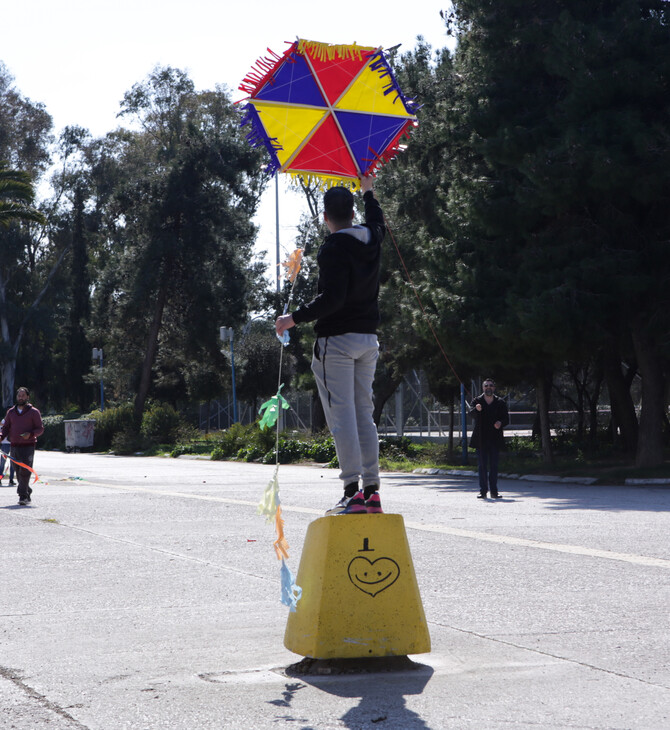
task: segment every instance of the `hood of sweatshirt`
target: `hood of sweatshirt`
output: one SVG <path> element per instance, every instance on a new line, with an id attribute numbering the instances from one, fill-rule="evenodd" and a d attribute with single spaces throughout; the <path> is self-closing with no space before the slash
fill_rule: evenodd
<path id="1" fill-rule="evenodd" d="M 353 257 L 361 262 L 372 261 L 376 259 L 379 255 L 379 245 L 373 245 L 373 237 L 372 232 L 368 226 L 361 225 L 357 225 L 349 228 L 339 230 L 331 234 L 325 241 L 326 245 L 336 245 L 343 248 Z"/>

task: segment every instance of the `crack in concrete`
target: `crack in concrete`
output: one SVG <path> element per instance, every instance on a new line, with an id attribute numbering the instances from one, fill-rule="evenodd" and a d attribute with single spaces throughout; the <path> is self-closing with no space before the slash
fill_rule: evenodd
<path id="1" fill-rule="evenodd" d="M 67 720 L 72 726 L 78 730 L 91 730 L 88 727 L 78 721 L 63 708 L 50 700 L 25 682 L 18 672 L 6 667 L 0 666 L 0 677 L 4 678 L 13 683 L 19 689 L 31 699 L 39 703 L 41 706 Z"/>
<path id="2" fill-rule="evenodd" d="M 623 673 L 571 658 L 521 644 L 482 634 L 469 630 L 447 625 L 434 621 L 426 622 L 442 628 L 450 629 L 454 631 L 497 643 L 524 651 L 527 651 L 556 660 L 573 664 L 592 670 L 605 673 L 614 676 L 631 681 L 638 682 L 650 686 L 667 690 L 670 689 L 668 686 Z"/>

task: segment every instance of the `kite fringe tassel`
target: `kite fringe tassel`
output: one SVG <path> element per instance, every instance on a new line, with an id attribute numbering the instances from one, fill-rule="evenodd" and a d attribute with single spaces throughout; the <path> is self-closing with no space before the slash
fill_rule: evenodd
<path id="1" fill-rule="evenodd" d="M 271 161 L 266 165 L 266 171 L 271 176 L 281 169 L 281 164 L 277 156 L 276 151 L 282 149 L 282 145 L 278 142 L 276 138 L 270 138 L 265 131 L 259 117 L 258 112 L 252 104 L 248 104 L 243 108 L 244 114 L 240 122 L 240 127 L 244 127 L 250 124 L 250 130 L 246 135 L 248 142 L 252 148 L 263 148 L 269 153 Z"/>
<path id="2" fill-rule="evenodd" d="M 370 66 L 371 70 L 376 71 L 382 79 L 388 76 L 388 82 L 384 88 L 384 95 L 388 95 L 392 93 L 396 94 L 394 102 L 399 99 L 404 106 L 408 113 L 415 115 L 420 107 L 414 100 L 408 97 L 403 94 L 387 59 L 382 49 L 372 54 Z"/>
<path id="3" fill-rule="evenodd" d="M 369 57 L 373 55 L 376 49 L 373 47 L 360 46 L 354 42 L 353 44 L 331 44 L 320 42 L 299 39 L 296 43 L 298 53 L 303 54 L 306 52 L 320 61 L 332 60 L 336 57 L 342 59 L 360 60 L 364 57 Z"/>
<path id="4" fill-rule="evenodd" d="M 252 69 L 244 78 L 237 88 L 252 97 L 258 92 L 273 75 L 277 68 L 292 51 L 296 43 L 293 42 L 290 48 L 281 55 L 277 54 L 269 48 L 266 49 L 271 56 L 259 58 Z"/>
<path id="5" fill-rule="evenodd" d="M 399 154 L 405 150 L 406 146 L 401 142 L 404 138 L 409 139 L 409 126 L 416 126 L 416 122 L 405 126 L 382 154 L 379 154 L 370 148 L 369 151 L 372 156 L 365 161 L 372 163 L 369 169 L 371 173 L 378 169 L 384 164 L 389 162 Z"/>
<path id="6" fill-rule="evenodd" d="M 307 186 L 313 185 L 317 190 L 324 191 L 333 186 L 341 186 L 349 189 L 353 192 L 360 188 L 360 182 L 358 178 L 347 178 L 324 174 L 291 171 L 289 170 L 284 172 L 290 176 L 292 184 L 297 185 L 302 181 Z"/>
<path id="7" fill-rule="evenodd" d="M 322 62 L 336 58 L 345 59 L 359 60 L 365 57 L 373 57 L 376 49 L 374 47 L 360 46 L 356 43 L 350 44 L 330 44 L 302 39 L 297 39 L 281 56 L 267 47 L 269 56 L 259 58 L 237 88 L 253 98 L 263 87 L 268 82 L 272 83 L 272 78 L 275 72 L 285 59 L 290 62 L 295 54 L 302 55 L 307 53 Z"/>

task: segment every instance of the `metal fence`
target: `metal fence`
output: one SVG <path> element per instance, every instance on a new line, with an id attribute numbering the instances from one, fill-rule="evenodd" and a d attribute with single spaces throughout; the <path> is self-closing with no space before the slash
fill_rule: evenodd
<path id="1" fill-rule="evenodd" d="M 407 436 L 424 439 L 447 440 L 453 427 L 453 440 L 462 438 L 462 423 L 460 402 L 454 402 L 453 415 L 449 408 L 438 402 L 430 393 L 421 374 L 414 371 L 405 377 L 392 398 L 387 401 L 382 412 L 378 429 L 381 436 Z M 282 412 L 281 430 L 310 431 L 312 426 L 313 398 L 311 392 L 289 391 L 283 394 L 291 408 Z M 199 428 L 204 431 L 228 429 L 234 422 L 232 398 L 225 400 L 214 400 L 200 406 L 199 415 Z M 505 432 L 523 435 L 531 434 L 537 413 L 526 404 L 514 403 L 509 399 L 510 423 Z M 573 429 L 577 423 L 576 411 L 567 409 L 550 411 L 552 429 Z M 258 417 L 258 406 L 238 401 L 238 421 L 243 424 L 253 423 Z M 598 411 L 598 421 L 605 426 L 610 417 L 610 407 L 600 407 Z M 471 428 L 470 418 L 467 418 L 467 429 Z"/>

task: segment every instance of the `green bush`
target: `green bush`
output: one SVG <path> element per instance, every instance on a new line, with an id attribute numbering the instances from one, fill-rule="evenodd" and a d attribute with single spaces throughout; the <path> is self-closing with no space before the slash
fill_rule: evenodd
<path id="1" fill-rule="evenodd" d="M 133 428 L 117 432 L 112 438 L 111 449 L 114 453 L 122 455 L 128 455 L 136 452 L 141 449 L 143 445 L 140 434 L 136 432 Z"/>
<path id="2" fill-rule="evenodd" d="M 390 460 L 394 460 L 398 461 L 407 460 L 417 455 L 419 451 L 418 447 L 412 441 L 409 437 L 384 437 L 379 439 L 380 451 L 380 456 L 384 457 Z"/>
<path id="3" fill-rule="evenodd" d="M 170 455 L 173 458 L 177 458 L 182 455 L 189 454 L 209 454 L 212 450 L 212 443 L 205 441 L 197 441 L 189 443 L 179 443 L 171 450 Z"/>
<path id="4" fill-rule="evenodd" d="M 94 432 L 94 449 L 98 451 L 109 451 L 113 446 L 113 442 L 116 435 L 120 433 L 126 433 L 133 434 L 136 442 L 133 451 L 139 448 L 135 431 L 133 410 L 133 406 L 130 402 L 120 406 L 109 408 L 102 412 L 98 410 L 91 412 L 88 417 L 96 420 Z"/>
<path id="5" fill-rule="evenodd" d="M 332 437 L 327 437 L 317 440 L 316 440 L 309 445 L 306 456 L 313 461 L 321 463 L 327 463 L 332 461 L 336 456 L 335 446 Z"/>
<path id="6" fill-rule="evenodd" d="M 219 441 L 212 453 L 212 459 L 219 460 L 235 458 L 239 460 L 272 463 L 277 462 L 277 443 L 276 432 L 260 430 L 257 423 L 244 426 L 235 424 L 221 434 Z M 336 453 L 332 438 L 320 436 L 315 441 L 291 434 L 291 436 L 281 435 L 278 442 L 279 452 L 278 461 L 282 464 L 294 463 L 305 460 L 310 460 L 325 463 L 336 461 Z"/>
<path id="7" fill-rule="evenodd" d="M 534 439 L 526 436 L 511 436 L 505 438 L 505 450 L 508 454 L 523 458 L 537 456 L 541 455 L 541 445 L 538 439 Z"/>
<path id="8" fill-rule="evenodd" d="M 222 432 L 220 438 L 213 451 L 211 458 L 215 460 L 221 460 L 238 457 L 241 451 L 246 455 L 259 452 L 260 456 L 253 459 L 259 458 L 274 447 L 276 437 L 274 431 L 261 431 L 256 423 L 245 425 L 237 423 Z M 243 455 L 239 458 L 250 459 Z"/>
<path id="9" fill-rule="evenodd" d="M 239 460 L 248 462 L 263 461 L 267 453 L 274 453 L 274 451 L 270 452 L 266 452 L 266 450 L 257 444 L 246 447 L 240 449 L 235 457 Z"/>
<path id="10" fill-rule="evenodd" d="M 65 449 L 65 435 L 64 416 L 60 415 L 48 416 L 43 417 L 44 433 L 38 439 L 38 449 L 51 450 Z"/>
<path id="11" fill-rule="evenodd" d="M 144 412 L 141 427 L 141 435 L 145 446 L 149 444 L 172 444 L 176 443 L 179 437 L 182 426 L 182 419 L 179 413 L 170 404 L 154 403 Z"/>

